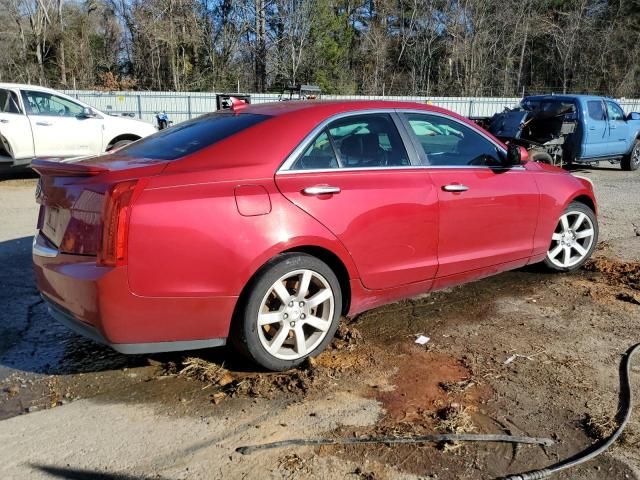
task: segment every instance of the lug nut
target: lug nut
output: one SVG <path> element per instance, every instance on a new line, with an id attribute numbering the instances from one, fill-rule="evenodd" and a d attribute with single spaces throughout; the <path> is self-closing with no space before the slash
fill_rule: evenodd
<path id="1" fill-rule="evenodd" d="M 301 319 L 304 319 L 306 316 L 303 312 L 300 316 Z"/>
<path id="2" fill-rule="evenodd" d="M 289 307 L 293 307 L 294 305 L 293 301 L 290 301 L 288 305 Z"/>
<path id="3" fill-rule="evenodd" d="M 286 313 L 284 313 L 283 316 L 284 319 L 287 319 L 288 318 L 288 314 Z"/>
<path id="4" fill-rule="evenodd" d="M 300 307 L 304 307 L 305 304 L 302 300 L 299 304 Z"/>
<path id="5" fill-rule="evenodd" d="M 295 322 L 293 321 L 290 322 L 290 327 L 293 327 L 291 328 L 295 327 Z"/>

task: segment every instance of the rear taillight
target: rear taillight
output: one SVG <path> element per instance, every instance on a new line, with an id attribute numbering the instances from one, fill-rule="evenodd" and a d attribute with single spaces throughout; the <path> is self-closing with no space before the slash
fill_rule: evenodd
<path id="1" fill-rule="evenodd" d="M 118 183 L 109 189 L 103 213 L 103 227 L 100 250 L 98 256 L 98 264 L 106 266 L 118 266 L 126 263 L 126 255 L 130 210 L 133 194 L 138 181 L 135 180 Z"/>

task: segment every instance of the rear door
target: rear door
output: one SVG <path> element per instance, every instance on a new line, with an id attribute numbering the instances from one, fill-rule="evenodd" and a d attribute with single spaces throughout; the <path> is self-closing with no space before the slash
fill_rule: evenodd
<path id="1" fill-rule="evenodd" d="M 607 115 L 609 126 L 609 141 L 607 145 L 607 155 L 620 155 L 629 151 L 631 147 L 629 143 L 629 128 L 625 119 L 624 112 L 621 107 L 614 102 L 609 100 L 605 100 Z"/>
<path id="2" fill-rule="evenodd" d="M 310 138 L 299 147 L 276 175 L 277 186 L 285 197 L 322 223 L 340 239 L 354 259 L 362 282 L 368 289 L 382 289 L 432 279 L 437 271 L 437 194 L 429 177 L 422 168 L 412 163 L 401 134 L 391 111 L 342 116 L 318 128 Z"/>
<path id="3" fill-rule="evenodd" d="M 538 216 L 539 195 L 534 176 L 521 166 L 504 168 L 500 157 L 502 148 L 479 131 L 452 118 L 442 114 L 405 113 L 401 114 L 424 155 L 424 162 L 429 165 L 428 171 L 437 192 L 439 201 L 438 269 L 437 277 L 445 277 L 473 271 L 479 272 L 498 265 L 520 261 L 524 264 L 532 252 L 534 235 Z"/>
<path id="4" fill-rule="evenodd" d="M 12 158 L 17 159 L 17 164 L 22 163 L 27 163 L 34 155 L 34 147 L 30 124 L 28 119 L 21 107 L 18 95 L 15 91 L 7 89 L 0 89 L 0 134 L 2 145 L 10 154 Z"/>
<path id="5" fill-rule="evenodd" d="M 63 97 L 42 91 L 33 91 L 23 90 L 22 95 L 24 104 L 27 111 L 33 135 L 36 157 L 58 156 L 65 157 L 88 155 L 100 153 L 102 145 L 102 119 L 98 117 L 85 118 L 80 116 L 84 110 L 82 106 Z"/>
<path id="6" fill-rule="evenodd" d="M 608 155 L 609 149 L 608 145 L 609 139 L 609 123 L 607 119 L 604 103 L 601 99 L 586 100 L 586 111 L 582 111 L 584 130 L 582 153 L 582 157 L 589 158 L 596 157 L 600 157 Z"/>

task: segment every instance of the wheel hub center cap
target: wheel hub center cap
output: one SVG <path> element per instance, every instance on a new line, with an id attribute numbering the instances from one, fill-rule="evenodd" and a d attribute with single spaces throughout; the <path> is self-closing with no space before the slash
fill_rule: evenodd
<path id="1" fill-rule="evenodd" d="M 292 320 L 297 320 L 300 318 L 301 312 L 300 308 L 296 307 L 294 307 L 290 309 L 289 315 Z"/>
<path id="2" fill-rule="evenodd" d="M 562 234 L 561 243 L 561 244 L 569 246 L 573 245 L 573 244 L 575 240 L 575 234 L 572 232 L 566 232 Z"/>

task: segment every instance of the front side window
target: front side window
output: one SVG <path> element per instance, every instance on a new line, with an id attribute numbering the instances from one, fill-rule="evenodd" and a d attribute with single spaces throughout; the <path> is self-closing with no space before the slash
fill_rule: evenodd
<path id="1" fill-rule="evenodd" d="M 65 98 L 45 92 L 33 91 L 23 91 L 22 95 L 25 107 L 30 115 L 45 116 L 51 116 L 74 117 L 81 115 L 84 108 L 80 105 Z"/>
<path id="2" fill-rule="evenodd" d="M 13 91 L 2 89 L 0 89 L 0 113 L 5 113 L 20 114 L 21 112 L 17 95 Z"/>
<path id="3" fill-rule="evenodd" d="M 423 150 L 429 165 L 436 166 L 498 166 L 502 165 L 496 145 L 471 128 L 451 119 L 435 115 L 423 114 L 406 114 L 405 117 L 411 129 Z"/>
<path id="4" fill-rule="evenodd" d="M 610 101 L 606 101 L 607 108 L 607 112 L 609 120 L 620 121 L 624 120 L 625 115 L 622 109 L 615 103 Z"/>
<path id="5" fill-rule="evenodd" d="M 599 100 L 587 101 L 587 108 L 589 117 L 594 120 L 601 121 L 605 120 L 605 114 L 603 106 L 602 101 Z"/>

